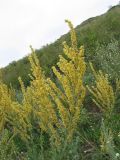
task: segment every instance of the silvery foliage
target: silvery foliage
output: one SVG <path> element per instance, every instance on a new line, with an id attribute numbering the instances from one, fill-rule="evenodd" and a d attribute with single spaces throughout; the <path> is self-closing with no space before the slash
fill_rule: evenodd
<path id="1" fill-rule="evenodd" d="M 108 74 L 109 78 L 112 80 L 116 79 L 116 78 L 120 79 L 120 49 L 119 44 L 117 40 L 113 40 L 107 45 L 98 45 L 98 46 L 96 50 L 96 61 L 98 62 L 99 68 L 100 69 L 107 74 Z"/>

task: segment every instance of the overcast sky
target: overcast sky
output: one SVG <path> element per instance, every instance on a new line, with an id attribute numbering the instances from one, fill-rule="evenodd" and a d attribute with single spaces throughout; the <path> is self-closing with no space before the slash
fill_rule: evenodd
<path id="1" fill-rule="evenodd" d="M 91 17 L 96 16 L 102 14 L 107 11 L 110 5 L 116 5 L 119 0 L 0 0 L 0 67 L 4 67 L 14 60 L 17 60 L 28 54 L 30 52 L 29 45 L 31 45 L 35 48 L 39 48 L 48 43 L 54 42 L 58 38 L 65 33 L 68 32 L 68 28 L 64 21 L 65 19 L 69 19 L 73 22 L 74 26 L 79 25 L 83 21 Z"/>

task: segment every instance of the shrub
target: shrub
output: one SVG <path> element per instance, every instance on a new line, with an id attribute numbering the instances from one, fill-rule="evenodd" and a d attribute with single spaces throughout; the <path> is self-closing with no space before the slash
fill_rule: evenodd
<path id="1" fill-rule="evenodd" d="M 99 66 L 98 66 L 100 70 L 101 70 L 105 73 L 108 74 L 110 80 L 111 79 L 113 81 L 118 78 L 120 78 L 119 76 L 120 74 L 120 49 L 119 44 L 117 40 L 114 39 L 111 41 L 112 42 L 106 45 L 98 45 L 97 50 L 96 48 L 95 60 Z"/>

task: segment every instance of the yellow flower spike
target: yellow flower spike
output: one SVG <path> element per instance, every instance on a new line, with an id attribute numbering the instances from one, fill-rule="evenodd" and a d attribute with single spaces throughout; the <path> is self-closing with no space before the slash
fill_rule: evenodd
<path id="1" fill-rule="evenodd" d="M 63 47 L 64 53 L 68 58 L 64 58 L 63 56 L 60 56 L 59 62 L 57 63 L 58 69 L 55 67 L 52 68 L 54 73 L 60 84 L 62 89 L 60 90 L 55 87 L 57 85 L 51 85 L 51 81 L 49 85 L 51 89 L 51 93 L 50 93 L 53 99 L 53 100 L 57 105 L 57 110 L 59 111 L 59 115 L 67 134 L 68 134 L 68 137 L 72 137 L 77 126 L 77 124 L 79 120 L 80 112 L 85 95 L 86 91 L 84 86 L 83 83 L 83 77 L 86 69 L 86 65 L 84 59 L 84 47 L 82 46 L 78 52 L 77 45 L 77 44 L 75 32 L 72 25 L 70 21 L 66 21 L 68 24 L 71 30 L 71 37 L 72 45 L 70 48 L 64 41 L 64 49 Z M 56 99 L 58 99 L 57 101 L 56 103 Z M 66 138 L 69 139 L 71 138 Z M 58 96 L 59 94 L 59 98 Z"/>
<path id="2" fill-rule="evenodd" d="M 109 82 L 108 79 L 108 75 L 106 74 L 104 75 L 101 70 L 100 72 L 99 70 L 98 74 L 93 67 L 92 63 L 90 63 L 91 68 L 95 77 L 95 82 L 96 86 L 92 86 L 91 88 L 87 86 L 88 90 L 92 93 L 93 97 L 94 97 L 93 100 L 100 109 L 106 116 L 110 116 L 110 114 L 111 114 L 115 104 L 115 94 L 112 87 Z"/>
<path id="3" fill-rule="evenodd" d="M 27 119 L 27 115 L 24 109 L 21 104 L 20 104 L 15 100 L 14 99 L 12 96 L 13 94 L 12 95 L 12 90 L 8 89 L 6 85 L 2 83 L 0 83 L 0 96 L 1 94 L 0 101 L 0 132 L 2 132 L 6 127 L 6 123 L 10 125 L 11 126 L 12 134 L 14 135 L 19 134 L 23 139 L 23 135 L 22 137 L 23 134 L 25 139 L 27 138 L 27 132 L 28 126 Z"/>
<path id="4" fill-rule="evenodd" d="M 21 89 L 24 96 L 25 94 L 25 87 L 23 82 L 20 76 L 18 79 L 21 86 Z"/>
<path id="5" fill-rule="evenodd" d="M 68 25 L 70 29 L 71 37 L 72 48 L 76 49 L 74 50 L 77 51 L 77 43 L 76 34 L 72 23 L 70 22 L 72 21 L 66 20 L 65 21 Z"/>

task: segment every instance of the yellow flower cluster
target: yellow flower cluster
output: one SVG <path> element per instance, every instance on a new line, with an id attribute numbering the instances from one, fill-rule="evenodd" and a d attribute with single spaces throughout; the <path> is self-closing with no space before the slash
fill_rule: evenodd
<path id="1" fill-rule="evenodd" d="M 51 134 L 52 136 L 56 141 L 56 143 L 58 139 L 59 141 L 59 137 L 56 129 L 55 126 L 58 127 L 58 121 L 56 112 L 54 108 L 51 99 L 50 101 L 50 96 L 48 90 L 48 85 L 45 77 L 43 73 L 38 60 L 36 56 L 35 52 L 31 46 L 32 53 L 29 57 L 29 59 L 31 66 L 32 75 L 29 76 L 33 79 L 31 80 L 30 86 L 25 89 L 24 85 L 21 79 L 19 79 L 20 82 L 23 95 L 23 104 L 24 108 L 27 108 L 28 115 L 30 118 L 31 114 L 33 117 L 32 117 L 37 124 L 38 127 L 43 131 Z"/>
<path id="2" fill-rule="evenodd" d="M 97 74 L 96 71 L 94 69 L 92 64 L 90 63 L 91 68 L 95 77 L 95 82 L 96 86 L 88 87 L 89 91 L 91 92 L 94 97 L 93 101 L 96 103 L 96 104 L 101 110 L 102 111 L 106 114 L 104 115 L 109 115 L 111 114 L 114 107 L 115 101 L 115 94 L 112 87 L 109 82 L 107 74 L 103 74 L 102 71 L 99 71 Z"/>
<path id="3" fill-rule="evenodd" d="M 73 26 L 70 21 L 66 21 L 71 29 L 71 40 L 72 44 L 70 48 L 64 41 L 64 56 L 60 56 L 59 62 L 57 64 L 59 70 L 55 67 L 53 67 L 53 71 L 55 75 L 59 82 L 60 86 L 58 86 L 50 79 L 45 77 L 40 66 L 39 61 L 36 56 L 36 54 L 32 47 L 31 48 L 32 54 L 28 57 L 31 65 L 31 70 L 32 74 L 30 75 L 31 81 L 29 86 L 26 89 L 21 78 L 19 76 L 19 80 L 21 87 L 23 98 L 21 104 L 14 98 L 12 98 L 12 91 L 8 90 L 7 86 L 0 82 L 0 131 L 4 129 L 6 125 L 11 125 L 14 131 L 12 135 L 19 133 L 22 138 L 28 138 L 28 133 L 31 127 L 31 118 L 37 125 L 37 127 L 41 129 L 41 130 L 50 134 L 51 138 L 55 140 L 56 145 L 60 144 L 62 134 L 65 134 L 66 140 L 70 141 L 75 131 L 80 117 L 80 113 L 85 95 L 85 88 L 83 84 L 83 77 L 86 69 L 86 65 L 84 59 L 84 49 L 83 45 L 79 50 L 77 47 L 76 35 Z"/>
<path id="4" fill-rule="evenodd" d="M 6 85 L 1 82 L 0 83 L 0 133 L 3 132 L 5 128 L 10 128 L 12 132 L 13 135 L 19 134 L 22 138 L 22 139 L 27 140 L 25 139 L 29 138 L 27 134 L 27 129 L 29 126 L 26 121 L 27 119 L 26 115 L 24 111 L 24 107 L 23 109 L 22 107 L 17 101 L 16 102 L 12 96 L 15 94 L 12 94 L 12 90 L 8 89 Z"/>
<path id="5" fill-rule="evenodd" d="M 29 57 L 29 59 L 31 66 L 32 75 L 30 75 L 30 76 L 32 80 L 30 86 L 25 89 L 24 85 L 20 77 L 19 79 L 23 95 L 23 99 L 22 104 L 26 110 L 26 114 L 29 118 L 31 114 L 34 118 L 34 119 L 40 128 L 44 131 L 50 134 L 57 144 L 60 143 L 61 135 L 59 131 L 59 129 L 64 130 L 66 134 L 67 138 L 67 141 L 71 139 L 76 129 L 78 121 L 79 121 L 80 111 L 85 95 L 85 88 L 83 84 L 83 77 L 86 69 L 86 65 L 84 59 L 84 48 L 77 49 L 77 44 L 75 32 L 72 25 L 69 21 L 67 21 L 71 29 L 71 33 L 72 47 L 69 47 L 65 42 L 64 45 L 64 53 L 67 58 L 60 56 L 60 59 L 58 63 L 59 71 L 54 67 L 53 66 L 53 71 L 56 76 L 62 87 L 62 89 L 55 84 L 52 80 L 48 78 L 46 79 L 43 73 L 38 60 L 36 56 L 35 52 L 31 46 L 32 53 Z"/>
<path id="6" fill-rule="evenodd" d="M 60 55 L 60 59 L 57 65 L 59 69 L 59 70 L 55 67 L 53 67 L 53 71 L 57 78 L 60 84 L 62 89 L 61 90 L 57 87 L 55 83 L 54 83 L 49 79 L 48 78 L 48 83 L 50 87 L 49 90 L 50 96 L 51 94 L 52 99 L 56 105 L 59 112 L 60 122 L 61 120 L 62 125 L 66 131 L 67 135 L 67 139 L 69 140 L 72 138 L 73 134 L 76 129 L 78 121 L 79 121 L 80 113 L 80 112 L 85 95 L 85 88 L 83 84 L 83 77 L 86 69 L 86 65 L 84 59 L 84 50 L 83 46 L 78 49 L 77 48 L 77 44 L 75 32 L 72 25 L 70 21 L 66 21 L 68 24 L 71 30 L 71 38 L 72 44 L 70 48 L 64 41 L 64 53 L 67 58 L 63 58 L 65 57 Z"/>
<path id="7" fill-rule="evenodd" d="M 85 87 L 83 83 L 83 79 L 86 69 L 86 64 L 84 58 L 84 48 L 82 45 L 79 49 L 77 46 L 77 41 L 75 31 L 71 22 L 66 20 L 70 28 L 71 38 L 71 47 L 64 41 L 63 46 L 64 55 L 59 55 L 59 61 L 56 66 L 53 66 L 52 68 L 55 75 L 58 83 L 56 83 L 49 78 L 46 78 L 40 66 L 39 61 L 37 57 L 35 52 L 31 46 L 32 54 L 28 57 L 31 65 L 31 70 L 32 74 L 30 76 L 31 80 L 30 85 L 26 89 L 20 76 L 19 78 L 23 97 L 22 102 L 18 102 L 15 97 L 14 91 L 12 89 L 8 89 L 6 85 L 2 83 L 1 72 L 0 75 L 0 133 L 6 128 L 10 128 L 13 135 L 19 134 L 23 140 L 28 140 L 29 136 L 32 125 L 34 125 L 44 132 L 48 133 L 57 146 L 60 144 L 62 136 L 66 138 L 67 142 L 71 141 L 76 130 L 80 117 L 81 110 L 83 103 L 85 97 L 86 91 Z M 115 102 L 115 93 L 113 89 L 108 80 L 108 76 L 100 71 L 98 72 L 95 71 L 91 63 L 90 64 L 91 68 L 95 77 L 95 86 L 87 87 L 94 97 L 93 100 L 100 109 L 104 112 L 106 116 L 110 116 L 112 112 Z M 120 89 L 120 82 L 118 79 L 117 84 L 117 89 Z M 104 137 L 102 137 L 104 143 Z"/>
<path id="8" fill-rule="evenodd" d="M 77 40 L 75 31 L 71 22 L 72 21 L 66 20 L 65 21 L 68 25 L 70 29 L 71 37 L 72 48 L 76 51 L 77 49 Z"/>

